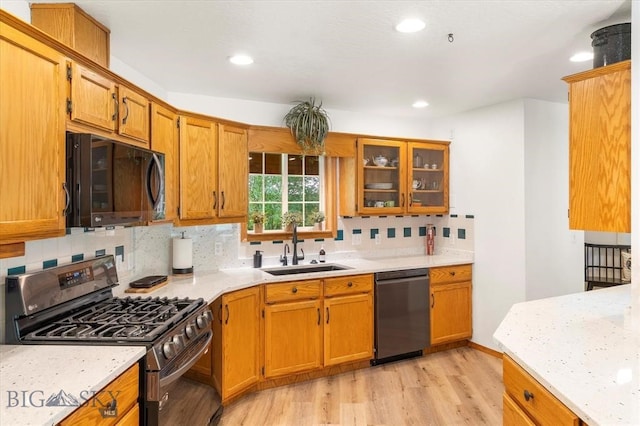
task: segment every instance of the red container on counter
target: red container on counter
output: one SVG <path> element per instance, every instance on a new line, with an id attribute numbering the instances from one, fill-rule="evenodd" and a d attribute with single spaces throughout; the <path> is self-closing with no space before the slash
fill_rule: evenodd
<path id="1" fill-rule="evenodd" d="M 435 249 L 435 228 L 433 224 L 427 224 L 426 241 L 426 251 L 427 255 L 434 255 Z"/>

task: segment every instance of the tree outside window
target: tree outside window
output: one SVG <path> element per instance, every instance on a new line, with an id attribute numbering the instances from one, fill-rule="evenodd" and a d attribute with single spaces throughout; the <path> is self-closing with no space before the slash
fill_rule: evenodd
<path id="1" fill-rule="evenodd" d="M 265 213 L 264 230 L 282 230 L 282 213 L 290 211 L 301 212 L 304 222 L 301 226 L 313 226 L 313 221 L 309 218 L 312 213 L 320 210 L 324 202 L 324 198 L 322 181 L 324 176 L 323 157 L 286 154 L 279 154 L 251 152 L 249 156 L 249 218 L 254 211 Z M 253 222 L 249 220 L 248 229 L 253 230 Z"/>

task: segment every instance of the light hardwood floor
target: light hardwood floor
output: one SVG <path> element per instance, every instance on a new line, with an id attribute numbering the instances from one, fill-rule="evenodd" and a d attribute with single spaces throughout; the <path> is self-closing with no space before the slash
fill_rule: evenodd
<path id="1" fill-rule="evenodd" d="M 501 360 L 471 348 L 463 347 L 418 358 L 390 363 L 338 375 L 266 390 L 248 395 L 224 409 L 221 426 L 290 425 L 430 425 L 502 425 L 502 368 Z"/>

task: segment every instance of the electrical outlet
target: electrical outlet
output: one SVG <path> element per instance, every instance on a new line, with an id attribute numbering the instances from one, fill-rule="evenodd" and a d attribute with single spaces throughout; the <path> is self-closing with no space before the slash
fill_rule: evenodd
<path id="1" fill-rule="evenodd" d="M 376 245 L 380 245 L 381 243 L 381 234 L 379 233 L 378 232 L 375 236 L 375 243 Z"/>
<path id="2" fill-rule="evenodd" d="M 220 242 L 216 242 L 214 245 L 214 253 L 216 256 L 220 256 L 223 254 L 223 250 L 222 243 Z"/>
<path id="3" fill-rule="evenodd" d="M 352 245 L 361 245 L 362 241 L 362 235 L 360 234 L 353 234 L 352 237 Z"/>

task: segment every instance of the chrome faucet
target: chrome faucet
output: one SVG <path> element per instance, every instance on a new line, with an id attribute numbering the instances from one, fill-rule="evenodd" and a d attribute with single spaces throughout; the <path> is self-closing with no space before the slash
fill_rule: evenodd
<path id="1" fill-rule="evenodd" d="M 284 267 L 288 265 L 287 256 L 290 250 L 288 244 L 285 244 L 284 247 L 284 254 L 280 256 L 280 261 Z"/>
<path id="2" fill-rule="evenodd" d="M 302 248 L 299 250 L 302 252 L 302 256 L 298 256 L 297 251 L 297 245 L 298 241 L 297 232 L 297 224 L 294 223 L 293 228 L 292 242 L 293 244 L 293 250 L 292 265 L 298 265 L 298 261 L 304 260 L 304 252 Z"/>

